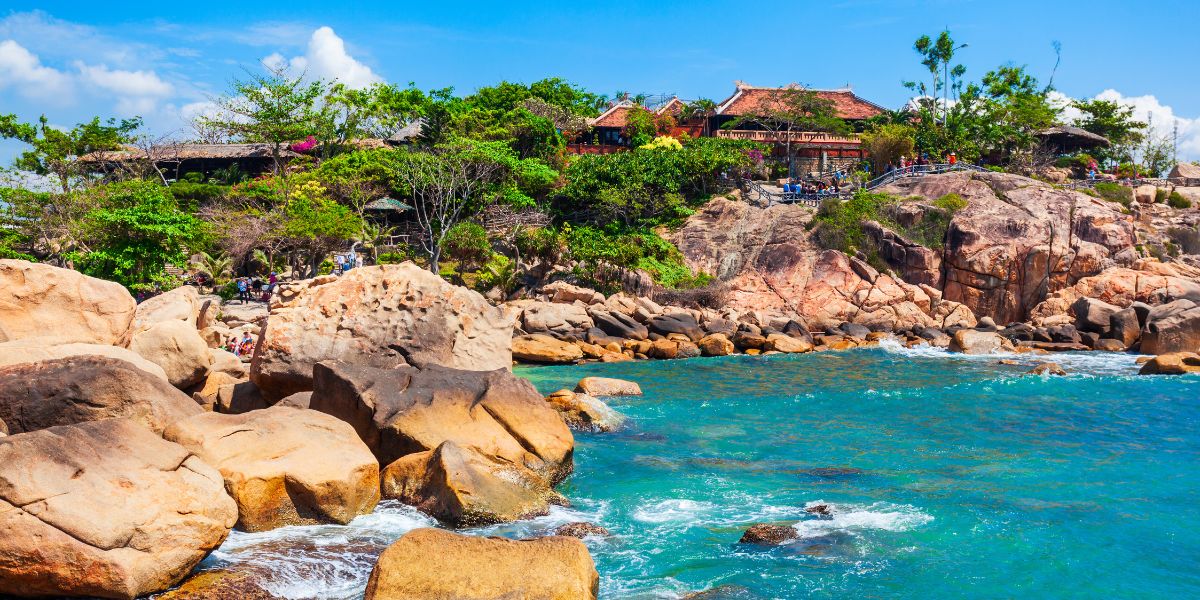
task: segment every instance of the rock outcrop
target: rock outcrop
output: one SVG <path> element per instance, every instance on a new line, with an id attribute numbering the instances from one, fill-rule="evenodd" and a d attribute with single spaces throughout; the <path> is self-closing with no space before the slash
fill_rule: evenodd
<path id="1" fill-rule="evenodd" d="M 162 368 L 171 384 L 181 389 L 193 386 L 203 381 L 207 374 L 211 362 L 211 358 L 208 346 L 195 328 L 184 321 L 176 320 L 166 320 L 154 324 L 144 331 L 134 335 L 130 344 L 130 349 L 145 359 L 158 365 Z"/>
<path id="2" fill-rule="evenodd" d="M 1082 278 L 1069 287 L 1054 292 L 1034 309 L 1030 316 L 1032 323 L 1050 325 L 1072 322 L 1074 304 L 1081 298 L 1089 298 L 1122 308 L 1128 307 L 1137 302 L 1153 305 L 1163 304 L 1179 299 L 1189 299 L 1200 302 L 1200 270 L 1176 263 L 1167 264 L 1151 259 L 1142 259 L 1127 267 L 1113 267 L 1093 276 Z"/>
<path id="3" fill-rule="evenodd" d="M 511 366 L 512 323 L 499 308 L 493 307 L 478 293 L 451 284 L 411 263 L 358 268 L 340 277 L 324 277 L 306 281 L 303 286 L 282 286 L 257 346 L 251 369 L 251 378 L 271 402 L 297 392 L 312 390 L 312 365 L 325 360 L 342 360 L 365 366 L 388 368 L 408 364 L 420 367 L 438 365 L 461 369 L 488 370 Z"/>
<path id="4" fill-rule="evenodd" d="M 1060 189 L 1035 180 L 1009 174 L 962 172 L 902 180 L 881 190 L 902 197 L 917 196 L 931 202 L 953 192 L 967 201 L 967 206 L 955 213 L 950 223 L 943 254 L 944 299 L 963 303 L 979 316 L 989 316 L 1002 323 L 1021 321 L 1049 294 L 1115 265 L 1119 254 L 1132 248 L 1134 241 L 1133 218 L 1120 212 L 1121 206 L 1078 192 Z"/>
<path id="5" fill-rule="evenodd" d="M 96 356 L 77 356 L 0 367 L 0 418 L 7 423 L 11 433 L 29 432 L 56 426 L 69 425 L 116 417 L 128 419 L 160 434 L 173 423 L 200 414 L 204 410 L 190 398 L 161 378 L 138 368 L 128 361 Z"/>
<path id="6" fill-rule="evenodd" d="M 238 529 L 254 532 L 290 525 L 325 523 L 345 524 L 358 515 L 370 513 L 379 500 L 379 466 L 374 456 L 347 423 L 320 412 L 284 407 L 274 407 L 236 415 L 207 413 L 176 423 L 164 433 L 166 439 L 179 444 L 221 472 L 227 492 L 238 503 Z"/>
<path id="7" fill-rule="evenodd" d="M 1140 375 L 1178 375 L 1200 373 L 1200 354 L 1193 352 L 1176 352 L 1161 355 L 1154 357 L 1145 363 L 1139 371 Z"/>
<path id="8" fill-rule="evenodd" d="M 149 430 L 126 419 L 109 419 L 0 438 L 0 594 L 90 596 L 129 599 L 166 589 L 182 580 L 198 562 L 225 539 L 237 518 L 235 503 L 226 495 L 220 474 L 177 444 L 167 442 Z"/>
<path id="9" fill-rule="evenodd" d="M 493 455 L 486 454 L 471 446 L 461 446 L 452 441 L 445 441 L 434 450 L 406 455 L 387 466 L 382 472 L 382 492 L 384 497 L 401 500 L 448 524 L 459 527 L 483 525 L 531 518 L 547 514 L 551 503 L 563 503 L 562 497 L 552 490 L 545 479 L 523 466 Z"/>
<path id="10" fill-rule="evenodd" d="M 425 528 L 410 531 L 382 553 L 371 573 L 364 600 L 442 600 L 451 598 L 463 600 L 509 598 L 557 600 L 596 600 L 598 593 L 599 577 L 586 546 L 578 539 L 558 536 L 518 541 L 462 535 L 442 530 Z"/>
<path id="11" fill-rule="evenodd" d="M 739 540 L 741 544 L 775 545 L 783 544 L 794 540 L 799 537 L 798 531 L 793 526 L 768 524 L 756 524 L 747 529 Z"/>
<path id="12" fill-rule="evenodd" d="M 136 304 L 128 292 L 119 284 L 90 277 L 73 270 L 19 260 L 0 259 L 0 342 L 31 338 L 49 338 L 55 343 L 84 343 L 125 346 L 129 341 Z"/>
<path id="13" fill-rule="evenodd" d="M 820 249 L 806 229 L 812 215 L 811 209 L 798 205 L 777 205 L 764 209 L 726 198 L 715 198 L 694 214 L 672 238 L 691 268 L 716 275 L 728 288 L 728 306 L 740 310 L 771 310 L 802 320 L 819 329 L 847 321 L 896 328 L 912 326 L 974 326 L 975 318 L 965 306 L 943 300 L 941 292 L 927 285 L 914 285 L 878 272 L 864 262 L 840 252 Z"/>
<path id="14" fill-rule="evenodd" d="M 309 407 L 349 422 L 384 466 L 406 455 L 433 450 L 449 439 L 462 446 L 474 446 L 482 452 L 530 469 L 554 485 L 571 473 L 574 439 L 566 425 L 529 382 L 503 369 L 492 371 L 467 371 L 443 367 L 382 369 L 342 362 L 323 362 L 314 367 L 314 388 Z"/>
<path id="15" fill-rule="evenodd" d="M 575 391 L 593 396 L 642 396 L 642 390 L 636 382 L 619 379 L 602 377 L 584 377 L 576 384 Z"/>

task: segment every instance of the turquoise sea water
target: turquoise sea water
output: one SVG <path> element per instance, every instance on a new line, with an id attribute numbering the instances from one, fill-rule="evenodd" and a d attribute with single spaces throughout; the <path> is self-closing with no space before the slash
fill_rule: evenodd
<path id="1" fill-rule="evenodd" d="M 573 385 L 581 376 L 600 375 L 639 381 L 646 395 L 608 400 L 630 420 L 620 433 L 576 434 L 576 472 L 561 488 L 575 506 L 532 521 L 471 531 L 517 537 L 541 534 L 567 521 L 588 520 L 610 529 L 613 538 L 587 540 L 600 572 L 603 598 L 674 598 L 695 591 L 720 587 L 731 598 L 864 597 L 893 598 L 1123 597 L 1150 598 L 1200 597 L 1200 377 L 1138 377 L 1132 356 L 1095 353 L 1053 356 L 1072 374 L 1066 378 L 1021 377 L 1039 358 L 1017 355 L 1020 365 L 999 365 L 996 357 L 972 357 L 896 347 L 803 355 L 657 361 L 518 369 L 545 393 Z M 389 503 L 346 527 L 294 527 L 261 534 L 235 534 L 204 566 L 265 567 L 272 591 L 290 598 L 355 598 L 360 594 L 375 554 L 406 530 L 433 522 L 407 507 Z M 736 545 L 743 529 L 756 522 L 794 523 L 802 537 L 788 547 L 762 548 Z M 804 506 L 828 503 L 836 512 L 827 520 L 809 516 Z"/>

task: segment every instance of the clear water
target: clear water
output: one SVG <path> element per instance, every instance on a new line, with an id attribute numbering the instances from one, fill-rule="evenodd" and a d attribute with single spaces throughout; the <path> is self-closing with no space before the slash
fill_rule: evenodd
<path id="1" fill-rule="evenodd" d="M 873 597 L 1096 597 L 1179 598 L 1200 596 L 1200 377 L 1137 377 L 1133 356 L 1105 354 L 1054 355 L 1071 374 L 1065 378 L 1021 377 L 1039 357 L 1013 356 L 1021 365 L 999 365 L 996 357 L 972 357 L 892 347 L 835 353 L 623 363 L 520 369 L 543 393 L 570 386 L 587 374 L 639 381 L 646 395 L 609 401 L 631 419 L 626 430 L 608 434 L 577 434 L 576 473 L 560 488 L 576 505 L 533 521 L 471 531 L 517 537 L 542 534 L 569 521 L 590 520 L 611 530 L 613 538 L 587 540 L 601 574 L 603 598 L 670 598 L 725 585 L 726 598 Z M 347 527 L 295 527 L 259 534 L 235 533 L 203 566 L 260 569 L 271 591 L 288 598 L 358 598 L 377 552 L 408 529 L 434 523 L 408 507 L 388 503 Z M 761 548 L 736 545 L 743 529 L 756 522 L 795 523 L 801 540 L 786 547 Z M 809 516 L 804 506 L 827 502 L 836 510 L 831 520 Z"/>

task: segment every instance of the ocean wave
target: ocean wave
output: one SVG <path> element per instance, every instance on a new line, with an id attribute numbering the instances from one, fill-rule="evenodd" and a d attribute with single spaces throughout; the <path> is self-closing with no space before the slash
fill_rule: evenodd
<path id="1" fill-rule="evenodd" d="M 716 505 L 710 502 L 685 499 L 668 499 L 648 504 L 643 504 L 633 511 L 632 518 L 638 521 L 647 523 L 694 522 L 716 509 Z"/>
<path id="2" fill-rule="evenodd" d="M 946 349 L 923 344 L 908 348 L 892 338 L 880 342 L 877 348 L 887 353 L 912 358 L 943 359 L 977 363 L 996 363 L 1000 360 L 1016 360 L 1018 365 L 1007 365 L 1014 371 L 1024 367 L 1028 369 L 1039 363 L 1050 362 L 1058 363 L 1071 375 L 1119 376 L 1136 374 L 1140 367 L 1136 362 L 1140 355 L 1136 354 L 1115 352 L 1062 352 L 1043 354 L 1002 352 L 970 355 L 950 351 Z"/>
<path id="3" fill-rule="evenodd" d="M 823 504 L 830 507 L 833 513 L 831 518 L 809 519 L 798 522 L 793 526 L 801 538 L 819 537 L 837 533 L 857 534 L 872 531 L 898 532 L 911 530 L 933 521 L 934 517 L 910 505 L 898 505 L 881 502 L 865 506 L 836 504 L 819 501 L 806 503 L 806 508 Z"/>

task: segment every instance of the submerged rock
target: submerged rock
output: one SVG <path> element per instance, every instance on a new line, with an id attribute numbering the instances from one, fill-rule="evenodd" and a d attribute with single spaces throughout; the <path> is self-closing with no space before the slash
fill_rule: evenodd
<path id="1" fill-rule="evenodd" d="M 825 517 L 832 516 L 834 511 L 828 504 L 817 504 L 805 507 L 805 512 L 807 513 Z"/>
<path id="2" fill-rule="evenodd" d="M 467 371 L 441 367 L 380 369 L 341 362 L 324 362 L 314 368 L 314 386 L 310 407 L 349 422 L 382 464 L 387 465 L 404 455 L 433 450 L 449 439 L 462 446 L 474 446 L 484 453 L 527 467 L 556 485 L 571 472 L 574 441 L 572 434 L 560 417 L 544 400 L 530 382 L 503 369 L 494 371 Z"/>
<path id="3" fill-rule="evenodd" d="M 171 424 L 204 412 L 193 400 L 160 377 L 138 368 L 128 361 L 96 356 L 78 356 L 74 357 L 0 367 L 0 418 L 7 422 L 12 433 L 30 432 L 55 426 L 70 425 L 115 417 L 127 418 L 159 434 Z"/>
<path id="4" fill-rule="evenodd" d="M 1050 362 L 1044 362 L 1036 365 L 1026 374 L 1031 375 L 1043 375 L 1064 376 L 1068 374 L 1061 366 L 1056 363 Z"/>
<path id="5" fill-rule="evenodd" d="M 571 429 L 583 431 L 604 432 L 613 431 L 619 428 L 624 422 L 624 417 L 602 401 L 588 394 L 578 393 L 563 389 L 549 395 L 545 399 L 562 417 L 564 421 Z"/>
<path id="6" fill-rule="evenodd" d="M 458 445 L 452 441 L 446 441 L 432 451 L 409 454 L 386 466 L 382 474 L 383 497 L 400 500 L 448 524 L 460 527 L 475 526 L 526 519 L 547 514 L 550 505 L 564 502 L 543 477 L 523 466 L 495 456 L 482 453 L 478 448 Z"/>
<path id="7" fill-rule="evenodd" d="M 0 259 L 0 342 L 31 338 L 41 338 L 58 343 L 82 343 L 124 346 L 129 342 L 136 305 L 134 299 L 124 287 L 117 283 L 90 277 L 73 270 L 20 260 Z"/>
<path id="8" fill-rule="evenodd" d="M 379 466 L 372 454 L 347 423 L 317 411 L 284 407 L 273 407 L 237 415 L 206 413 L 175 424 L 165 432 L 164 437 L 183 446 L 220 471 L 227 491 L 238 504 L 238 528 L 247 531 L 263 531 L 289 525 L 328 523 L 345 524 L 358 515 L 370 513 L 379 500 Z"/>
<path id="9" fill-rule="evenodd" d="M 1156 374 L 1171 375 L 1178 375 L 1194 373 L 1200 373 L 1200 354 L 1189 352 L 1178 352 L 1165 354 L 1154 357 L 1145 362 L 1138 373 L 1142 375 L 1152 375 Z"/>
<path id="10" fill-rule="evenodd" d="M 180 587 L 156 596 L 155 600 L 275 600 L 279 597 L 271 593 L 259 583 L 260 574 L 248 572 L 217 570 L 199 572 L 186 580 Z"/>
<path id="11" fill-rule="evenodd" d="M 743 544 L 778 545 L 797 539 L 799 535 L 798 531 L 792 526 L 767 524 L 755 524 L 745 531 L 738 543 Z"/>
<path id="12" fill-rule="evenodd" d="M 863 475 L 864 471 L 860 468 L 846 467 L 817 467 L 799 471 L 803 474 L 823 478 L 832 478 L 851 477 Z"/>
<path id="13" fill-rule="evenodd" d="M 590 523 L 584 522 L 575 522 L 562 525 L 555 529 L 554 535 L 578 538 L 583 539 L 587 537 L 607 537 L 612 534 L 604 527 Z"/>
<path id="14" fill-rule="evenodd" d="M 560 536 L 518 541 L 462 535 L 443 530 L 425 528 L 414 530 L 404 535 L 381 554 L 370 576 L 364 600 L 425 600 L 505 598 L 595 600 L 598 594 L 599 576 L 586 546 L 578 539 Z"/>
<path id="15" fill-rule="evenodd" d="M 130 599 L 169 588 L 184 578 L 198 562 L 225 539 L 237 518 L 237 507 L 225 492 L 220 474 L 181 446 L 164 440 L 148 429 L 124 419 L 107 419 L 0 438 L 0 594 L 92 596 Z"/>
<path id="16" fill-rule="evenodd" d="M 300 391 L 311 391 L 313 364 L 328 360 L 342 360 L 365 366 L 385 368 L 408 364 L 417 366 L 438 365 L 461 369 L 488 370 L 510 367 L 512 356 L 512 320 L 474 291 L 448 284 L 438 276 L 411 263 L 357 268 L 339 277 L 324 277 L 282 287 L 271 307 L 270 316 L 259 340 L 251 367 L 251 378 L 270 402 Z"/>

